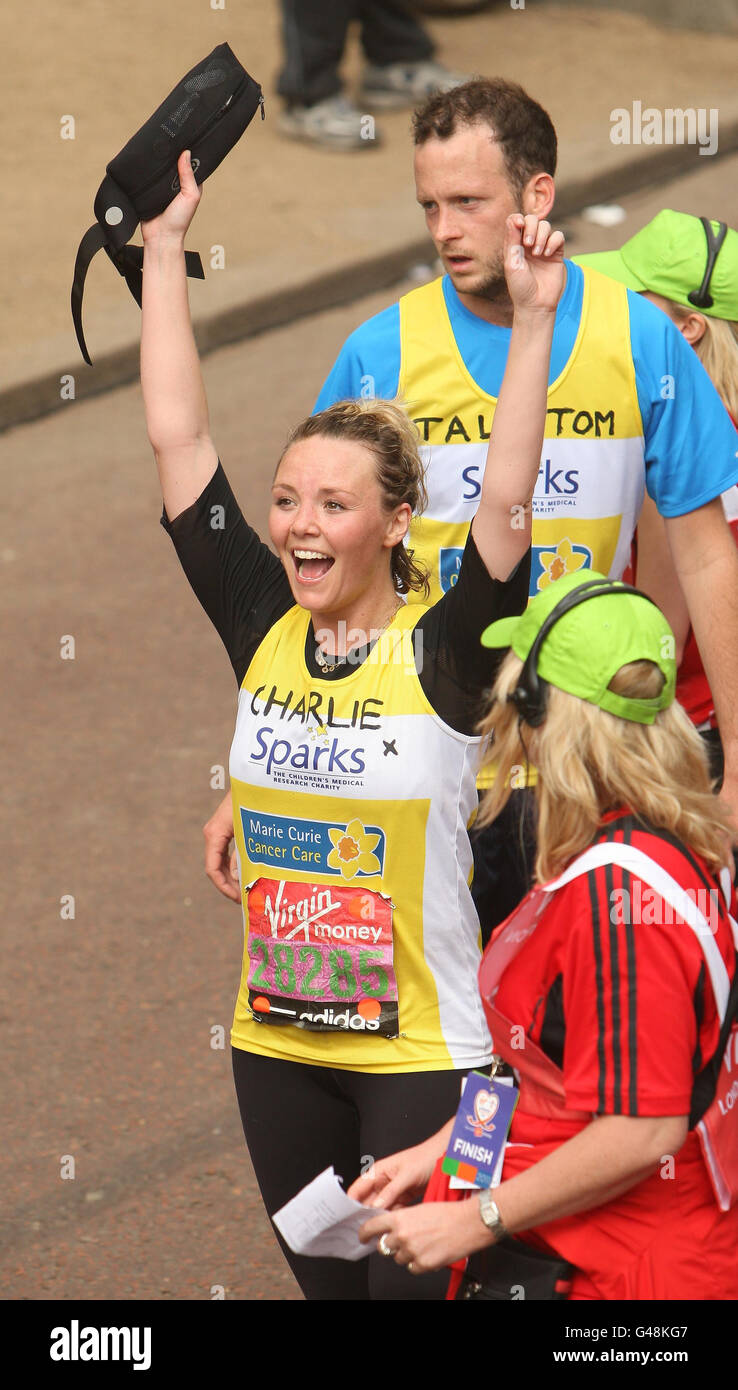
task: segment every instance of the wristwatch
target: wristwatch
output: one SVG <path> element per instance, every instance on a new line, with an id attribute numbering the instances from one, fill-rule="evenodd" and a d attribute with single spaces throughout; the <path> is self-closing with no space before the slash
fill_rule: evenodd
<path id="1" fill-rule="evenodd" d="M 481 1218 L 485 1225 L 493 1234 L 496 1243 L 508 1236 L 508 1232 L 503 1223 L 498 1207 L 492 1196 L 492 1189 L 484 1188 L 479 1191 L 479 1204 Z"/>

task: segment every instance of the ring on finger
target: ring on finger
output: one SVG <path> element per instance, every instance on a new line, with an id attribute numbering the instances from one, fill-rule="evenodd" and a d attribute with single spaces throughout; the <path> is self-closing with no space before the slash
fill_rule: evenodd
<path id="1" fill-rule="evenodd" d="M 384 1257 L 393 1257 L 393 1252 L 387 1242 L 387 1237 L 386 1233 L 383 1233 L 378 1243 L 378 1250 Z"/>
<path id="2" fill-rule="evenodd" d="M 408 1272 L 413 1273 L 415 1269 L 415 1265 L 412 1260 L 408 1262 L 407 1268 Z"/>

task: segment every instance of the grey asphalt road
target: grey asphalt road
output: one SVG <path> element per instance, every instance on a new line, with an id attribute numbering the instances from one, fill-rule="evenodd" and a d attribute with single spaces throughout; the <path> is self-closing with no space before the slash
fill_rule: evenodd
<path id="1" fill-rule="evenodd" d="M 263 1213 L 243 1141 L 232 1084 L 227 1036 L 239 974 L 242 936 L 239 908 L 217 895 L 203 875 L 201 827 L 221 798 L 235 709 L 236 685 L 225 653 L 183 579 L 159 519 L 160 498 L 137 387 L 82 402 L 68 401 L 59 412 L 0 437 L 0 460 L 9 501 L 0 557 L 4 578 L 0 607 L 5 638 L 3 834 L 10 869 L 2 886 L 5 967 L 0 1004 L 0 1040 L 7 1060 L 3 1244 L 0 1253 L 0 1296 L 4 1299 L 300 1299 Z M 307 412 L 342 340 L 353 327 L 411 285 L 409 280 L 395 289 L 211 354 L 204 362 L 213 434 L 242 508 L 263 530 L 270 477 L 289 426 Z M 623 200 L 628 218 L 612 232 L 575 218 L 566 227 L 572 252 L 615 246 L 663 206 L 721 217 L 738 226 L 738 159 L 695 159 L 695 172 L 676 183 Z"/>

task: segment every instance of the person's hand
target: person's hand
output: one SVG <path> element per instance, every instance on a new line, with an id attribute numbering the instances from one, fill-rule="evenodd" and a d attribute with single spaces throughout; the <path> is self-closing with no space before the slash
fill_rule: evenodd
<path id="1" fill-rule="evenodd" d="M 241 903 L 241 894 L 238 879 L 238 867 L 236 851 L 229 855 L 229 849 L 233 836 L 233 820 L 231 796 L 229 792 L 220 804 L 213 815 L 203 828 L 206 843 L 205 858 L 205 870 L 208 877 L 222 894 L 232 900 Z"/>
<path id="2" fill-rule="evenodd" d="M 421 1196 L 431 1177 L 436 1159 L 442 1151 L 431 1139 L 421 1144 L 387 1157 L 375 1163 L 365 1175 L 355 1180 L 346 1194 L 354 1200 L 371 1207 L 378 1207 L 388 1210 L 394 1207 L 402 1207 Z"/>
<path id="3" fill-rule="evenodd" d="M 564 237 L 561 231 L 552 231 L 550 223 L 535 216 L 517 213 L 507 217 L 504 246 L 504 264 L 506 280 L 514 311 L 555 311 L 566 282 L 566 272 L 564 264 Z"/>
<path id="4" fill-rule="evenodd" d="M 163 212 L 156 218 L 141 222 L 141 230 L 144 243 L 153 243 L 159 241 L 184 241 L 186 233 L 194 216 L 201 198 L 201 189 L 196 182 L 190 160 L 190 151 L 186 150 L 180 155 L 177 165 L 180 187 L 180 191 Z"/>
<path id="5" fill-rule="evenodd" d="M 363 1244 L 384 1236 L 380 1254 L 391 1254 L 397 1264 L 406 1266 L 411 1274 L 421 1274 L 440 1269 L 492 1244 L 492 1237 L 482 1221 L 475 1192 L 471 1199 L 448 1203 L 428 1203 L 394 1212 L 387 1212 L 373 1217 L 360 1228 L 359 1237 Z"/>

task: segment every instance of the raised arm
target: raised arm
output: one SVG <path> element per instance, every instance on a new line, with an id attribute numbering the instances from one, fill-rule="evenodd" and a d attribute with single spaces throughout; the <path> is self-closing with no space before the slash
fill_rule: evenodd
<path id="1" fill-rule="evenodd" d="M 666 524 L 652 498 L 646 494 L 638 522 L 637 536 L 638 540 L 635 584 L 649 595 L 661 608 L 676 638 L 676 651 L 675 656 L 677 667 L 681 664 L 690 625 L 689 611 L 680 585 L 668 542 Z"/>
<path id="2" fill-rule="evenodd" d="M 492 426 L 480 503 L 472 525 L 473 540 L 490 574 L 497 579 L 506 580 L 530 546 L 533 493 L 539 469 L 546 415 L 548 376 L 556 308 L 564 288 L 566 275 L 563 259 L 564 235 L 533 215 L 514 214 L 507 219 L 504 253 L 505 273 L 514 313 L 507 363 Z"/>
<path id="3" fill-rule="evenodd" d="M 185 267 L 184 239 L 200 200 L 201 192 L 192 173 L 189 150 L 182 154 L 177 164 L 181 191 L 160 216 L 141 224 L 144 244 L 141 357 L 141 378 L 148 436 L 154 450 L 165 509 L 170 522 L 197 499 L 217 468 L 218 456 L 210 436 L 207 402 L 190 318 Z"/>
<path id="4" fill-rule="evenodd" d="M 735 697 L 735 663 L 738 650 L 738 555 L 719 497 L 695 511 L 665 519 L 667 536 L 680 585 L 685 596 L 700 654 L 712 694 L 725 757 L 725 770 L 721 798 L 730 811 L 735 828 L 733 844 L 738 844 L 738 703 Z"/>

